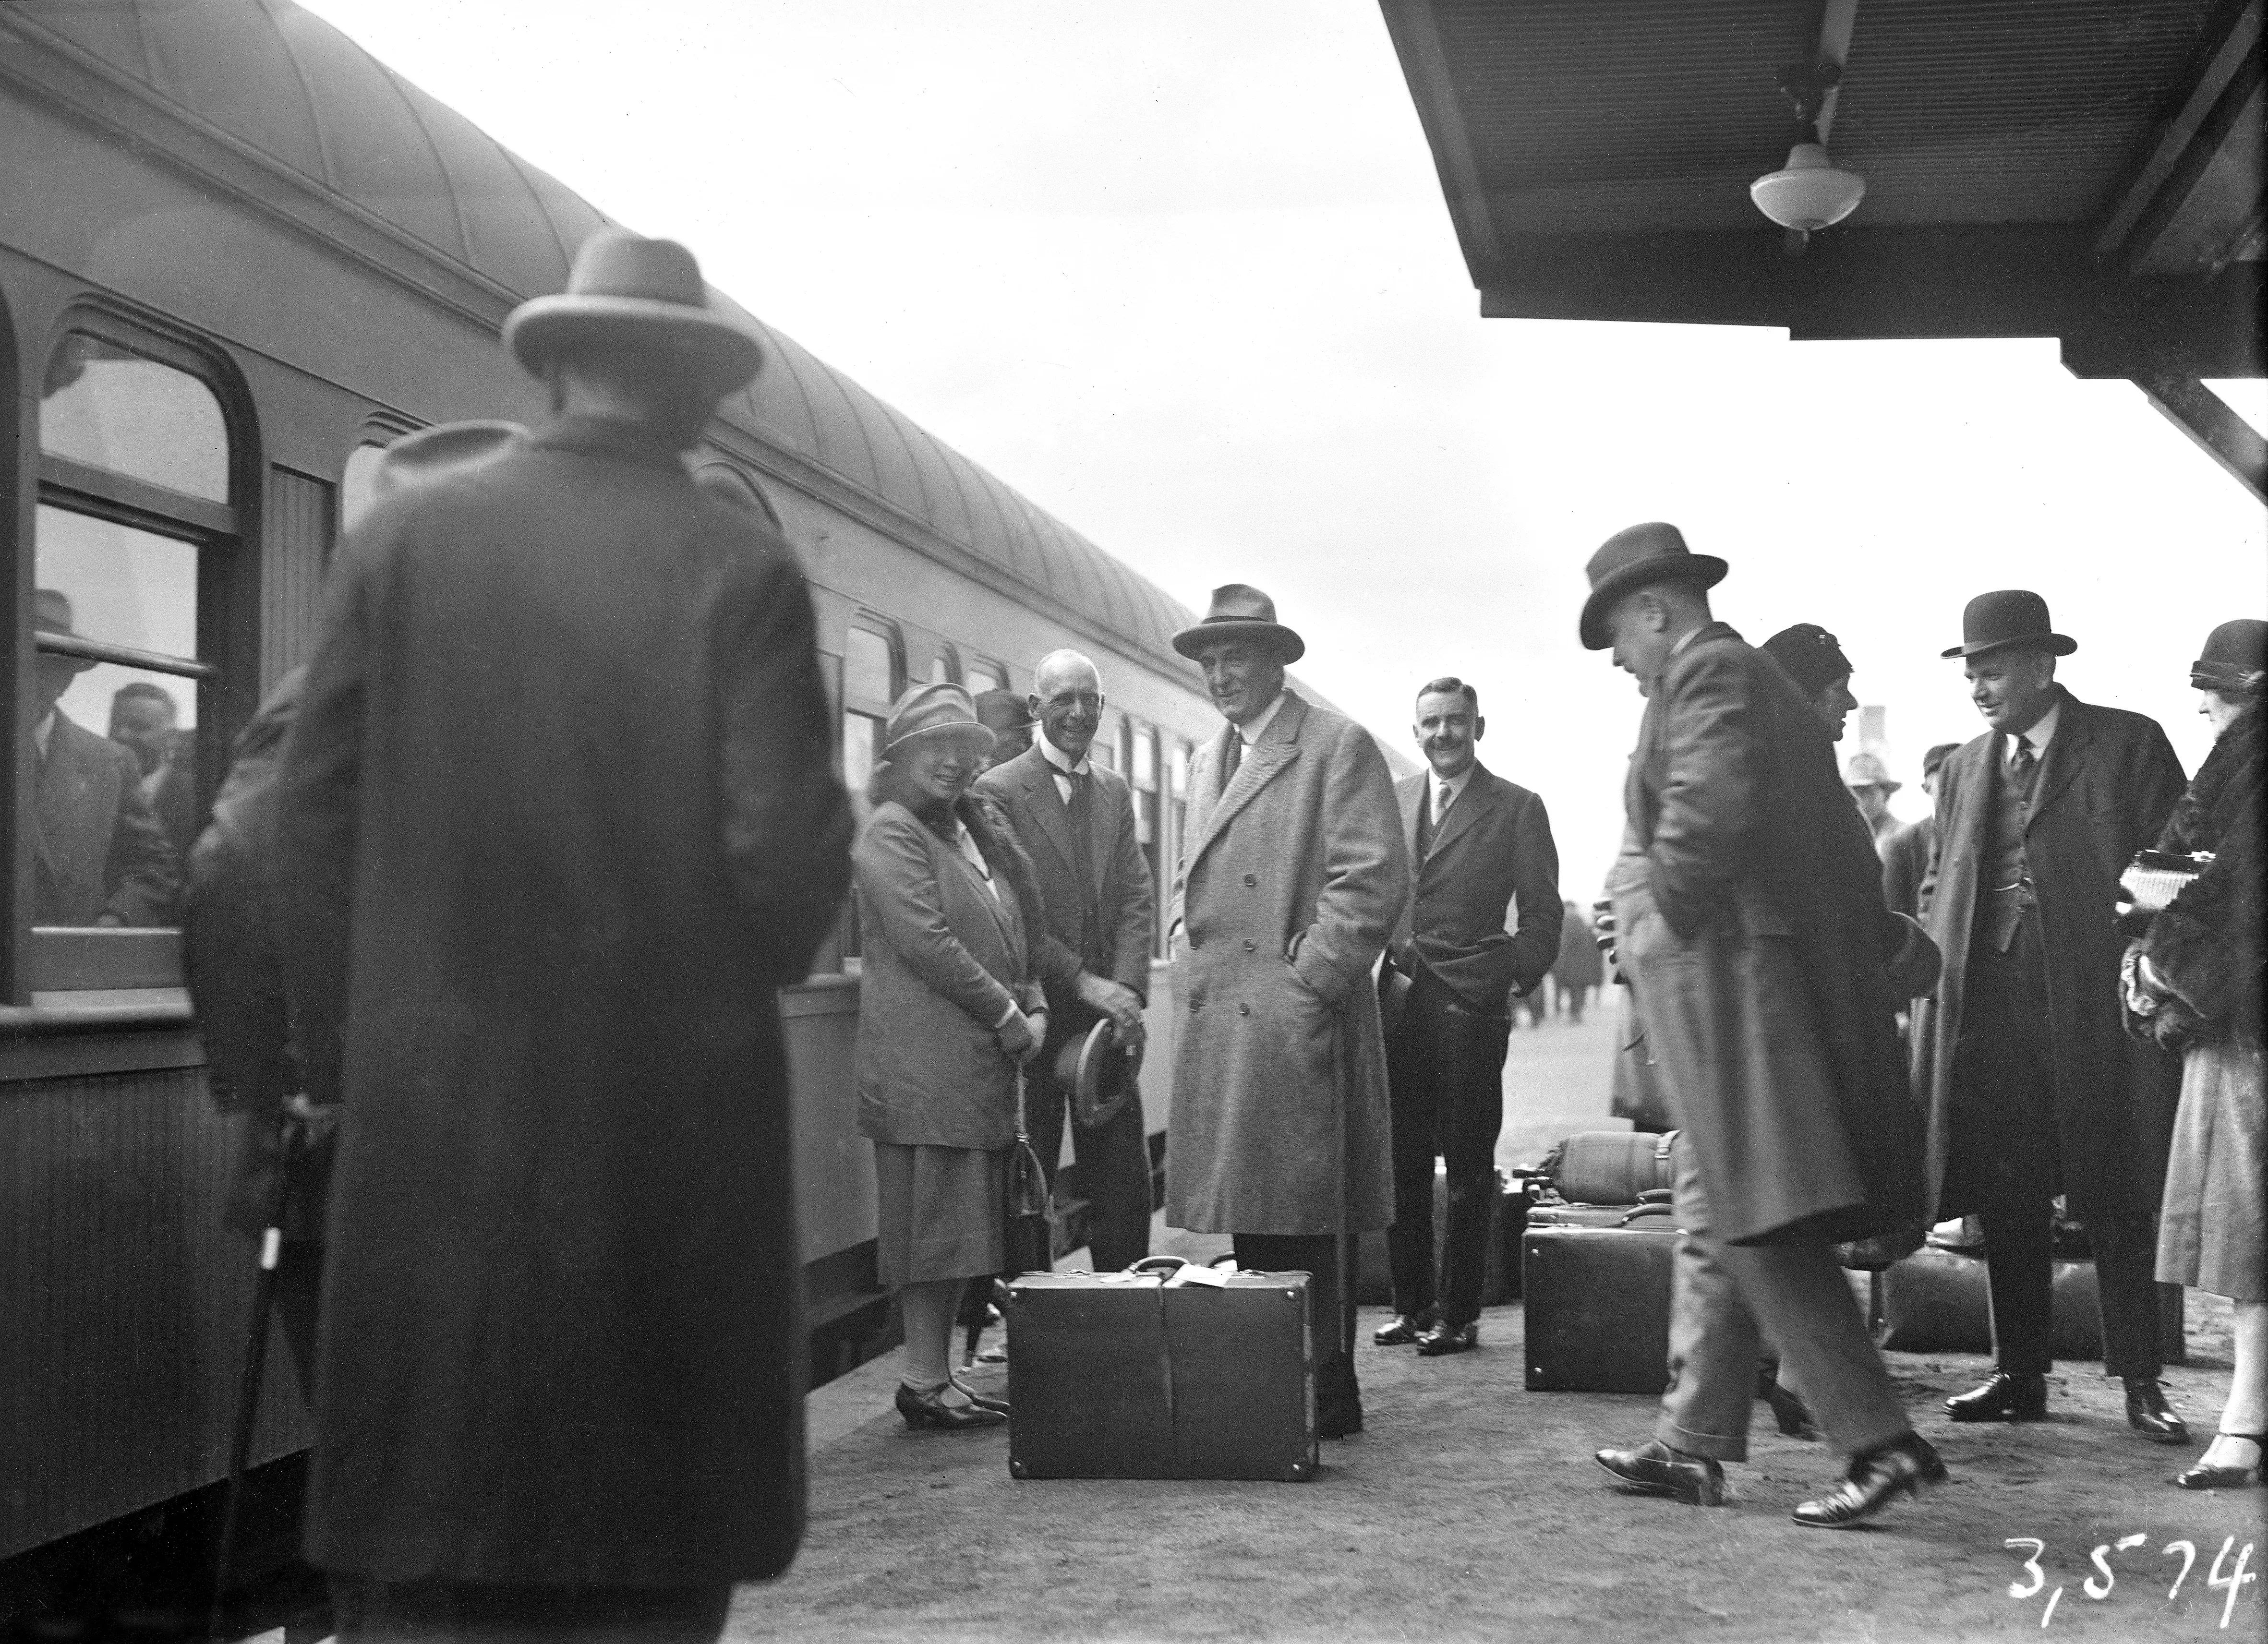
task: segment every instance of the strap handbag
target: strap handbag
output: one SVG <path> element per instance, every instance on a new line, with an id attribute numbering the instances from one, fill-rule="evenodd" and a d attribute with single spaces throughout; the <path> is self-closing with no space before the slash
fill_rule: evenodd
<path id="1" fill-rule="evenodd" d="M 1053 1231 L 1047 1172 L 1029 1139 L 1027 1127 L 1025 1073 L 1020 1064 L 1014 1073 L 1017 1104 L 1016 1139 L 1011 1151 L 1006 1172 L 1004 1209 L 1004 1270 L 1010 1274 L 1050 1269 L 1053 1259 Z"/>

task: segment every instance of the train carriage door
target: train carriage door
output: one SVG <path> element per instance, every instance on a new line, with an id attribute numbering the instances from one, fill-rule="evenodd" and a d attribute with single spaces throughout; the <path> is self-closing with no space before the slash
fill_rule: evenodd
<path id="1" fill-rule="evenodd" d="M 213 366 L 185 348 L 92 315 L 72 320 L 45 362 L 39 415 L 40 484 L 34 518 L 31 737 L 20 752 L 33 798 L 29 808 L 29 902 L 16 908 L 16 928 L 26 934 L 17 975 L 20 993 L 178 986 L 181 980 L 176 915 L 184 860 L 201 825 L 217 745 L 197 733 L 212 720 L 239 528 L 237 448 Z"/>

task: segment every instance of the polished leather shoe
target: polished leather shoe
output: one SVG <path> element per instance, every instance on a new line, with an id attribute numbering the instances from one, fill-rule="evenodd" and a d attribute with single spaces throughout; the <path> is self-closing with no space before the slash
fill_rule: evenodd
<path id="1" fill-rule="evenodd" d="M 1426 1326 L 1416 1317 L 1405 1314 L 1396 1316 L 1390 1323 L 1379 1328 L 1373 1335 L 1373 1345 L 1382 1347 L 1396 1347 L 1415 1344 L 1426 1332 Z"/>
<path id="2" fill-rule="evenodd" d="M 1945 1400 L 1945 1407 L 1951 1420 L 1958 1422 L 2005 1421 L 2034 1421 L 2046 1420 L 2046 1386 L 2043 1374 L 2021 1374 L 1996 1371 L 1981 1385 L 1969 1392 Z"/>
<path id="3" fill-rule="evenodd" d="M 1829 1496 L 1800 1504 L 1792 1515 L 1795 1522 L 1812 1527 L 1850 1528 L 1873 1518 L 1901 1494 L 1918 1498 L 1925 1486 L 1943 1483 L 1948 1475 L 1940 1457 L 1925 1440 L 1911 1433 L 1854 1459 L 1844 1482 Z"/>
<path id="4" fill-rule="evenodd" d="M 961 1380 L 956 1375 L 948 1377 L 952 1386 L 962 1393 L 978 1408 L 998 1412 L 1004 1416 L 1011 1413 L 1011 1405 L 1006 1400 L 985 1394 Z"/>
<path id="5" fill-rule="evenodd" d="M 2268 1438 L 2261 1435 L 2224 1434 L 2216 1437 L 2244 1440 L 2255 1447 L 2255 1460 L 2249 1465 L 2207 1465 L 2202 1462 L 2175 1476 L 2172 1481 L 2176 1486 L 2189 1490 L 2243 1489 L 2259 1487 L 2263 1482 L 2262 1455 L 2268 1447 Z"/>
<path id="6" fill-rule="evenodd" d="M 1690 1505 L 1716 1507 L 1725 1505 L 1726 1491 L 1721 1465 L 1714 1459 L 1679 1451 L 1657 1440 L 1630 1450 L 1602 1449 L 1594 1457 L 1601 1466 L 1630 1488 L 1645 1493 L 1668 1495 Z"/>
<path id="7" fill-rule="evenodd" d="M 1421 1336 L 1417 1344 L 1417 1351 L 1420 1356 L 1439 1356 L 1470 1351 L 1478 1345 L 1477 1322 L 1469 1322 L 1462 1325 L 1438 1324 Z"/>
<path id="8" fill-rule="evenodd" d="M 930 1427 L 951 1430 L 999 1425 L 1008 1419 L 1004 1411 L 981 1407 L 976 1405 L 954 1405 L 940 1402 L 949 1383 L 921 1393 L 901 1383 L 895 1393 L 895 1407 L 909 1430 Z"/>
<path id="9" fill-rule="evenodd" d="M 2129 1425 L 2154 1442 L 2171 1444 L 2190 1442 L 2191 1434 L 2183 1420 L 2169 1406 L 2162 1383 L 2155 1378 L 2124 1378 L 2126 1413 Z"/>

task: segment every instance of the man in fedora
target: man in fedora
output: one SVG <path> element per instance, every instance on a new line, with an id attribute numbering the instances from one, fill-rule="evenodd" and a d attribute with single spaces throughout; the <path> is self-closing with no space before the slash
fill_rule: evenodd
<path id="1" fill-rule="evenodd" d="M 1962 642 L 1942 653 L 1960 661 L 1988 730 L 1948 756 L 1940 769 L 1935 867 L 1924 895 L 1928 927 L 1944 955 L 1944 973 L 1914 1022 L 1916 1082 L 1929 1119 L 1928 1165 L 1935 1218 L 1978 1215 L 1986 1243 L 1995 1358 L 1993 1376 L 1947 1405 L 1955 1421 L 2042 1420 L 2050 1366 L 2051 1203 L 2059 1193 L 2088 1231 L 2095 1256 L 2107 1372 L 2124 1380 L 2129 1422 L 2146 1437 L 2175 1444 L 2188 1435 L 2163 1395 L 2154 1231 L 2178 1090 L 2177 1064 L 2122 1032 L 2117 1005 L 2123 942 L 2114 925 L 2118 875 L 2137 850 L 2150 846 L 2184 788 L 2183 772 L 2161 726 L 2141 715 L 2083 703 L 2055 680 L 2057 661 L 2077 643 L 2053 630 L 2045 600 L 2028 590 L 1982 593 L 1965 608 Z"/>
<path id="2" fill-rule="evenodd" d="M 343 545 L 283 762 L 276 826 L 284 962 L 309 1097 L 343 1103 L 321 1317 L 306 1551 L 334 1579 L 341 1637 L 714 1638 L 735 1582 L 784 1569 L 803 1529 L 802 1350 L 788 1080 L 773 993 L 801 975 L 845 892 L 850 831 L 804 578 L 771 527 L 696 486 L 684 462 L 716 406 L 762 363 L 760 336 L 716 310 L 686 249 L 608 228 L 580 247 L 566 293 L 526 302 L 505 322 L 506 348 L 549 388 L 551 420 L 481 460 L 378 500 Z"/>
<path id="3" fill-rule="evenodd" d="M 1625 787 L 1626 850 L 1610 882 L 1620 958 L 1681 1131 L 1674 1162 L 1675 1209 L 1683 1231 L 1674 1259 L 1669 1383 L 1652 1442 L 1597 1452 L 1600 1464 L 1631 1488 L 1708 1506 L 1723 1501 L 1722 1461 L 1742 1459 L 1762 1344 L 1768 1338 L 1848 1473 L 1833 1493 L 1796 1508 L 1799 1523 L 1845 1528 L 1945 1477 L 1940 1459 L 1911 1428 L 1831 1246 L 1919 1222 L 1920 1144 L 1894 1016 L 1916 984 L 1894 972 L 1934 960 L 1918 928 L 1882 905 L 1879 865 L 1866 826 L 1839 782 L 1828 730 L 1784 669 L 1712 615 L 1705 591 L 1727 574 L 1724 560 L 1691 553 L 1675 526 L 1651 522 L 1617 532 L 1591 558 L 1580 637 L 1636 678 L 1647 703 Z"/>
<path id="4" fill-rule="evenodd" d="M 98 664 L 84 657 L 40 650 L 33 660 L 37 707 L 32 738 L 38 764 L 33 807 L 33 923 L 59 926 L 153 926 L 172 918 L 179 882 L 177 853 L 144 793 L 140 766 L 130 749 L 77 724 L 58 705 L 76 679 Z M 34 594 L 34 630 L 74 637 L 72 604 L 61 591 L 39 588 Z"/>
<path id="5" fill-rule="evenodd" d="M 1502 1117 L 1503 1076 L 1513 998 L 1531 993 L 1559 958 L 1562 921 L 1557 853 L 1544 803 L 1535 794 L 1490 772 L 1476 758 L 1485 727 L 1474 686 L 1452 675 L 1428 681 L 1416 697 L 1412 730 L 1430 767 L 1396 784 L 1401 822 L 1412 867 L 1412 894 L 1389 943 L 1381 983 L 1406 978 L 1409 989 L 1387 1044 L 1391 1099 L 1395 1217 L 1387 1235 L 1395 1317 L 1373 1335 L 1377 1346 L 1414 1344 L 1424 1357 L 1461 1353 L 1476 1346 L 1484 1271 L 1496 1198 L 1494 1151 Z M 1449 1203 L 1437 1288 L 1433 1225 L 1435 1157 L 1446 1163 Z"/>
<path id="6" fill-rule="evenodd" d="M 994 746 L 987 757 L 987 769 L 1002 765 L 1030 750 L 1036 724 L 1023 696 L 1005 689 L 990 689 L 976 693 L 972 700 L 978 720 L 995 734 Z"/>
<path id="7" fill-rule="evenodd" d="M 1041 659 L 1026 707 L 1041 729 L 1035 745 L 986 772 L 978 787 L 1005 808 L 1036 871 L 1047 919 L 1034 953 L 1049 1005 L 1049 1034 L 1027 1082 L 1027 1121 L 1033 1146 L 1051 1179 L 1060 1150 L 1066 1105 L 1073 1094 L 1057 1075 L 1064 1045 L 1086 1039 L 1098 1021 L 1108 1018 L 1122 1045 L 1138 1045 L 1143 1036 L 1156 901 L 1148 862 L 1141 849 L 1130 788 L 1124 777 L 1088 758 L 1106 701 L 1096 664 L 1076 650 L 1062 650 Z M 1151 1176 L 1143 1114 L 1138 1092 L 1098 1127 L 1073 1122 L 1072 1134 L 1079 1184 L 1088 1204 L 1093 1266 L 1099 1272 L 1122 1269 L 1147 1255 L 1151 1207 Z"/>
<path id="8" fill-rule="evenodd" d="M 1388 1092 L 1380 1014 L 1370 973 L 1408 900 L 1409 861 L 1388 767 L 1368 731 L 1285 686 L 1285 668 L 1305 652 L 1300 635 L 1278 621 L 1272 600 L 1250 585 L 1219 587 L 1204 620 L 1173 636 L 1174 649 L 1197 663 L 1226 726 L 1197 752 L 1169 928 L 1180 1009 L 1167 1161 L 1167 1221 L 1174 1227 L 1233 1235 L 1236 1262 L 1248 1269 L 1309 1272 L 1319 1434 L 1337 1438 L 1361 1430 L 1363 1415 L 1343 1306 L 1342 1244 L 1393 1221 Z"/>
<path id="9" fill-rule="evenodd" d="M 1892 778 L 1883 760 L 1876 753 L 1863 751 L 1852 756 L 1846 763 L 1844 777 L 1845 786 L 1866 822 L 1880 852 L 1901 824 L 1889 809 L 1889 800 L 1904 785 Z"/>

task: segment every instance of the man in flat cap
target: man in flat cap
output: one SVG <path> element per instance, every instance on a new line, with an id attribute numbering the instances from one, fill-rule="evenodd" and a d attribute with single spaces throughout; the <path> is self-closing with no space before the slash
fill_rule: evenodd
<path id="1" fill-rule="evenodd" d="M 1925 893 L 1927 927 L 1944 954 L 1944 973 L 1914 1023 L 1916 1081 L 1929 1119 L 1929 1170 L 1935 1218 L 1978 1215 L 1985 1237 L 1996 1360 L 1992 1377 L 1947 1405 L 1955 1421 L 2043 1420 L 2051 1355 L 2051 1203 L 2058 1194 L 2088 1230 L 2095 1261 L 2107 1372 L 2124 1381 L 2128 1421 L 2147 1438 L 2176 1444 L 2188 1435 L 2162 1392 L 2159 1299 L 2154 1271 L 2155 1227 L 2180 1075 L 2170 1056 L 2122 1032 L 2117 1005 L 2124 940 L 2114 927 L 2118 876 L 2136 851 L 2150 845 L 2185 788 L 2183 773 L 2162 729 L 2145 716 L 2084 703 L 2056 681 L 2056 662 L 2077 643 L 2053 630 L 2045 600 L 2027 590 L 1982 593 L 1965 608 L 1962 642 L 1942 654 L 1960 661 L 1988 730 L 1948 756 L 1941 769 L 1936 865 Z"/>
<path id="2" fill-rule="evenodd" d="M 714 1639 L 735 1583 L 784 1569 L 803 1530 L 802 1343 L 788 1082 L 774 992 L 802 976 L 847 887 L 850 830 L 804 578 L 776 532 L 696 484 L 684 463 L 717 405 L 762 363 L 761 337 L 714 307 L 685 248 L 605 228 L 581 246 L 566 293 L 526 302 L 506 321 L 506 347 L 551 389 L 553 420 L 483 461 L 378 501 L 345 542 L 283 760 L 277 829 L 284 965 L 309 1097 L 342 1104 L 320 1337 L 306 1552 L 333 1576 L 341 1638 Z"/>
<path id="3" fill-rule="evenodd" d="M 1393 1220 L 1388 1083 L 1380 1015 L 1370 973 L 1408 899 L 1410 870 L 1389 769 L 1368 731 L 1285 686 L 1285 669 L 1305 649 L 1259 590 L 1235 583 L 1217 589 L 1204 620 L 1173 636 L 1175 649 L 1198 664 L 1226 726 L 1197 752 L 1169 927 L 1182 1020 L 1175 1044 L 1174 1115 L 1167 1150 L 1167 1221 L 1176 1228 L 1233 1234 L 1237 1264 L 1251 1269 L 1309 1272 L 1319 1434 L 1336 1438 L 1361 1430 L 1363 1415 L 1348 1335 L 1339 1244 Z"/>
<path id="4" fill-rule="evenodd" d="M 1858 1523 L 1946 1475 L 1934 1450 L 1911 1430 L 1831 1246 L 1920 1223 L 1920 1139 L 1896 1031 L 1895 1011 L 1914 987 L 1893 972 L 1931 964 L 1926 938 L 1882 905 L 1878 863 L 1865 825 L 1839 782 L 1827 729 L 1784 669 L 1712 616 L 1705 590 L 1726 575 L 1725 561 L 1691 553 L 1675 527 L 1654 522 L 1617 532 L 1591 559 L 1580 637 L 1634 676 L 1648 701 L 1625 788 L 1628 840 L 1610 884 L 1620 954 L 1679 1126 L 1673 1193 L 1683 1229 L 1674 1264 L 1670 1381 L 1653 1442 L 1596 1457 L 1626 1486 L 1705 1506 L 1723 1501 L 1722 1461 L 1742 1459 L 1762 1344 L 1768 1338 L 1848 1472 L 1833 1493 L 1796 1508 L 1798 1523 L 1832 1529 Z"/>

